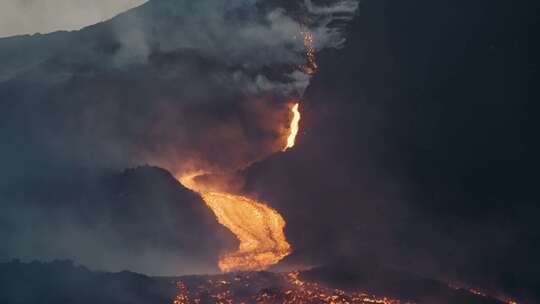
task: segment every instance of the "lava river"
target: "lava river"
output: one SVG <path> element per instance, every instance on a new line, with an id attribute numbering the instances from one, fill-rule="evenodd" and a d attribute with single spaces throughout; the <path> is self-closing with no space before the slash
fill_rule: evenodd
<path id="1" fill-rule="evenodd" d="M 279 213 L 265 203 L 237 194 L 224 192 L 202 182 L 198 181 L 197 177 L 205 175 L 206 171 L 184 174 L 178 174 L 177 179 L 186 187 L 198 193 L 215 215 L 219 223 L 229 229 L 236 237 L 240 243 L 237 250 L 221 256 L 218 265 L 223 272 L 246 270 L 263 270 L 277 263 L 291 252 L 291 246 L 287 241 L 284 233 L 285 221 Z M 291 108 L 291 122 L 284 151 L 294 146 L 299 127 L 300 116 L 299 103 L 294 103 Z"/>
<path id="2" fill-rule="evenodd" d="M 242 270 L 263 270 L 277 263 L 291 252 L 291 246 L 287 241 L 284 233 L 285 221 L 279 213 L 267 205 L 244 196 L 221 192 L 217 192 L 205 189 L 204 185 L 199 185 L 196 181 L 197 175 L 186 175 L 179 177 L 180 182 L 188 188 L 199 193 L 205 202 L 215 215 L 219 223 L 227 228 L 236 236 L 240 243 L 238 250 L 221 256 L 218 265 L 223 272 Z"/>
<path id="3" fill-rule="evenodd" d="M 278 262 L 291 253 L 291 246 L 287 241 L 284 233 L 285 221 L 277 211 L 266 204 L 236 193 L 224 192 L 204 183 L 197 179 L 198 176 L 215 173 L 217 172 L 206 172 L 196 171 L 176 174 L 177 179 L 186 187 L 198 193 L 215 215 L 219 223 L 229 229 L 241 243 L 236 251 L 227 253 L 220 257 L 218 265 L 223 272 L 249 270 L 264 270 Z M 288 128 L 288 134 L 285 134 L 283 152 L 294 147 L 298 133 L 301 116 L 298 102 L 294 101 L 289 104 L 290 116 L 290 124 Z M 301 32 L 304 37 L 303 42 L 306 49 L 307 64 L 301 68 L 306 75 L 313 75 L 318 67 L 315 58 L 315 49 L 313 45 L 313 35 L 305 28 Z"/>

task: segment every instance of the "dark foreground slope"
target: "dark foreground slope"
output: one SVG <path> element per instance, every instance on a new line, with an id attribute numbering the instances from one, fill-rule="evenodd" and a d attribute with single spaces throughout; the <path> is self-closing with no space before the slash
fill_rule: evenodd
<path id="1" fill-rule="evenodd" d="M 174 294 L 174 286 L 160 283 L 151 277 L 127 271 L 116 273 L 107 273 L 93 272 L 82 266 L 75 266 L 71 261 L 58 261 L 50 263 L 33 262 L 28 264 L 16 262 L 0 264 L 0 303 L 19 303 L 23 304 L 42 303 L 55 303 L 60 304 L 71 303 L 169 303 Z"/>
<path id="2" fill-rule="evenodd" d="M 502 304 L 502 302 L 462 290 L 454 290 L 439 282 L 416 277 L 408 274 L 379 268 L 373 265 L 356 266 L 352 269 L 337 265 L 316 268 L 305 272 L 277 273 L 265 272 L 251 272 L 206 276 L 190 276 L 163 278 L 151 277 L 127 271 L 116 273 L 95 272 L 81 266 L 75 266 L 71 261 L 58 261 L 50 263 L 33 262 L 28 264 L 15 261 L 9 263 L 0 264 L 0 302 L 5 304 L 64 303 L 171 303 L 176 299 L 180 303 L 279 303 L 304 304 L 327 303 L 337 303 L 341 300 L 351 303 L 370 303 L 374 300 L 379 299 L 394 304 L 410 301 L 417 303 L 441 303 Z M 366 278 L 385 276 L 384 282 Z"/>
<path id="3" fill-rule="evenodd" d="M 0 259 L 21 258 L 25 260 L 40 259 L 74 259 L 94 269 L 121 270 L 125 269 L 152 274 L 169 274 L 217 271 L 217 256 L 229 246 L 237 246 L 232 236 L 215 220 L 215 216 L 198 195 L 182 186 L 168 171 L 155 167 L 144 166 L 115 173 L 105 174 L 95 179 L 50 180 L 37 183 L 27 182 L 0 193 L 2 207 Z"/>

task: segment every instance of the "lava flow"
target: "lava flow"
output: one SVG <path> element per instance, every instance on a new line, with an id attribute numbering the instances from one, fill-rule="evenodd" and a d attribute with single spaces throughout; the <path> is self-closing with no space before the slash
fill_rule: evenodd
<path id="1" fill-rule="evenodd" d="M 287 142 L 285 147 L 284 147 L 282 151 L 285 151 L 290 148 L 294 147 L 296 139 L 299 129 L 299 124 L 301 117 L 301 115 L 299 111 L 299 103 L 295 103 L 292 108 L 291 111 L 293 115 L 290 126 L 289 130 L 289 134 L 287 138 Z"/>
<path id="2" fill-rule="evenodd" d="M 183 185 L 190 189 L 199 193 L 206 204 L 214 213 L 219 223 L 227 228 L 236 236 L 240 243 L 238 250 L 221 256 L 218 265 L 221 270 L 225 272 L 243 270 L 263 270 L 277 263 L 291 252 L 291 248 L 284 234 L 285 221 L 278 212 L 265 204 L 251 199 L 247 197 L 213 190 L 205 185 L 197 184 L 196 177 L 204 174 L 183 175 L 178 178 Z"/>
<path id="3" fill-rule="evenodd" d="M 186 187 L 198 193 L 217 218 L 218 222 L 230 230 L 240 242 L 238 249 L 234 252 L 227 253 L 221 256 L 218 263 L 219 268 L 224 272 L 244 270 L 263 270 L 277 263 L 291 253 L 291 246 L 287 241 L 284 233 L 285 221 L 278 212 L 266 204 L 238 194 L 225 192 L 221 189 L 216 189 L 196 178 L 208 173 L 195 171 L 195 173 L 191 172 L 177 174 L 177 179 Z M 286 151 L 294 146 L 299 130 L 301 116 L 298 102 L 293 102 L 290 109 L 291 119 L 285 145 L 281 151 Z M 307 30 L 303 30 L 304 42 L 306 49 L 307 64 L 303 68 L 304 73 L 311 75 L 316 71 L 317 67 L 315 60 L 315 49 L 313 45 L 313 35 Z"/>
<path id="4" fill-rule="evenodd" d="M 177 179 L 186 187 L 198 193 L 217 218 L 218 222 L 230 230 L 240 242 L 238 250 L 221 256 L 218 265 L 223 272 L 243 270 L 263 270 L 277 263 L 291 252 L 291 246 L 287 241 L 284 233 L 285 221 L 277 211 L 262 202 L 256 201 L 247 197 L 214 189 L 212 186 L 197 181 L 197 177 L 205 175 L 205 171 L 196 173 L 182 174 L 177 175 Z M 291 108 L 292 118 L 286 145 L 282 152 L 294 146 L 299 127 L 300 116 L 299 104 L 295 103 Z"/>
<path id="5" fill-rule="evenodd" d="M 215 215 L 219 223 L 229 229 L 236 237 L 240 243 L 237 251 L 224 254 L 220 258 L 218 265 L 223 272 L 245 270 L 263 270 L 277 263 L 291 252 L 291 246 L 287 241 L 284 233 L 285 221 L 278 212 L 266 204 L 241 195 L 224 192 L 197 180 L 197 177 L 203 176 L 207 172 L 197 172 L 186 174 L 180 174 L 176 177 L 184 186 L 198 193 Z M 286 146 L 283 151 L 294 146 L 299 126 L 300 117 L 299 104 L 295 103 L 291 109 L 292 119 Z"/>

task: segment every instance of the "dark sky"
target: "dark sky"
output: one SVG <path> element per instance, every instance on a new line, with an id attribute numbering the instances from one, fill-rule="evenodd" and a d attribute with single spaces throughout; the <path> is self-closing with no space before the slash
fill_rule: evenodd
<path id="1" fill-rule="evenodd" d="M 303 127 L 296 149 L 274 155 L 244 170 L 247 191 L 269 202 L 287 218 L 287 235 L 295 250 L 286 264 L 324 263 L 345 256 L 355 256 L 430 276 L 457 280 L 529 298 L 535 298 L 540 252 L 539 197 L 535 186 L 538 169 L 537 114 L 539 66 L 538 5 L 531 1 L 430 1 L 364 0 L 352 21 L 330 36 L 322 33 L 334 27 L 314 18 L 313 30 L 325 41 L 317 55 L 320 67 L 302 97 Z M 51 252 L 27 249 L 46 233 L 20 232 L 34 220 L 45 227 L 55 227 L 48 221 L 49 213 L 73 218 L 75 236 L 56 243 L 70 248 L 86 216 L 94 249 L 105 253 L 108 247 L 98 245 L 101 234 L 91 223 L 109 212 L 101 209 L 110 203 L 87 203 L 96 200 L 96 191 L 105 196 L 134 192 L 102 177 L 118 174 L 124 169 L 148 163 L 174 170 L 196 157 L 211 161 L 208 166 L 230 169 L 268 153 L 276 139 L 271 124 L 280 123 L 284 98 L 300 94 L 306 81 L 290 69 L 302 61 L 300 49 L 288 35 L 303 16 L 290 10 L 259 23 L 259 12 L 274 8 L 218 8 L 207 14 L 204 5 L 216 5 L 210 0 L 185 8 L 193 14 L 174 13 L 149 5 L 142 12 L 80 32 L 0 40 L 0 61 L 7 62 L 0 74 L 0 132 L 2 139 L 0 180 L 5 186 L 0 196 L 10 215 L 21 214 L 18 224 L 0 217 L 0 223 L 22 237 L 6 245 L 6 259 L 15 253 L 34 258 L 52 258 Z M 154 237 L 141 238 L 126 226 L 110 225 L 105 230 L 125 233 L 122 243 L 144 247 Z M 149 186 L 140 205 L 149 208 L 161 201 L 175 200 L 178 193 L 154 199 L 161 191 Z M 189 245 L 189 232 L 197 223 L 179 227 L 187 237 L 175 240 Z M 139 269 L 166 268 L 157 261 L 145 266 L 133 262 Z M 55 251 L 78 259 L 78 251 Z M 179 248 L 157 247 L 171 255 Z M 216 230 L 209 222 L 196 229 Z M 348 40 L 339 48 L 341 33 Z M 128 252 L 115 252 L 115 261 Z M 170 177 L 155 178 L 166 185 Z M 140 175 L 154 174 L 148 167 Z M 87 260 L 103 267 L 111 264 Z M 153 3 L 172 5 L 164 0 Z"/>

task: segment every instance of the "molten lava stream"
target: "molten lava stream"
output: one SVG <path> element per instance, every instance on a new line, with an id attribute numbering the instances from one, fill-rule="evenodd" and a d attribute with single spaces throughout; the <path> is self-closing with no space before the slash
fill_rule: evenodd
<path id="1" fill-rule="evenodd" d="M 219 222 L 230 230 L 236 235 L 240 242 L 239 249 L 235 252 L 224 255 L 219 262 L 219 266 L 222 271 L 241 270 L 263 270 L 278 262 L 290 253 L 290 246 L 285 237 L 283 230 L 285 225 L 285 221 L 278 212 L 263 203 L 252 200 L 246 197 L 216 192 L 202 193 L 203 200 L 207 203 L 217 216 Z"/>
<path id="2" fill-rule="evenodd" d="M 294 147 L 296 139 L 299 129 L 299 124 L 301 117 L 301 115 L 299 111 L 299 103 L 295 103 L 291 109 L 292 115 L 293 115 L 289 129 L 289 134 L 287 138 L 287 142 L 285 147 L 284 147 L 282 151 L 286 151 L 290 148 Z"/>
<path id="3" fill-rule="evenodd" d="M 218 264 L 220 269 L 225 272 L 243 270 L 263 270 L 277 263 L 291 252 L 291 248 L 285 237 L 284 231 L 285 221 L 278 212 L 265 204 L 242 196 L 228 193 L 212 191 L 205 189 L 204 185 L 197 184 L 194 179 L 196 175 L 185 175 L 178 178 L 180 182 L 188 188 L 199 193 L 205 202 L 214 213 L 219 223 L 229 229 L 237 238 L 240 242 L 238 250 L 221 256 Z"/>
<path id="4" fill-rule="evenodd" d="M 216 216 L 218 222 L 230 230 L 240 242 L 238 250 L 221 256 L 218 264 L 220 269 L 225 272 L 243 270 L 263 270 L 277 263 L 291 252 L 291 246 L 287 241 L 284 233 L 285 221 L 279 213 L 264 203 L 253 200 L 244 196 L 218 191 L 196 181 L 196 176 L 204 175 L 204 171 L 188 174 L 180 174 L 176 177 L 184 186 L 198 193 Z M 291 109 L 292 117 L 286 144 L 282 152 L 294 146 L 299 129 L 300 116 L 299 103 L 294 103 Z"/>

